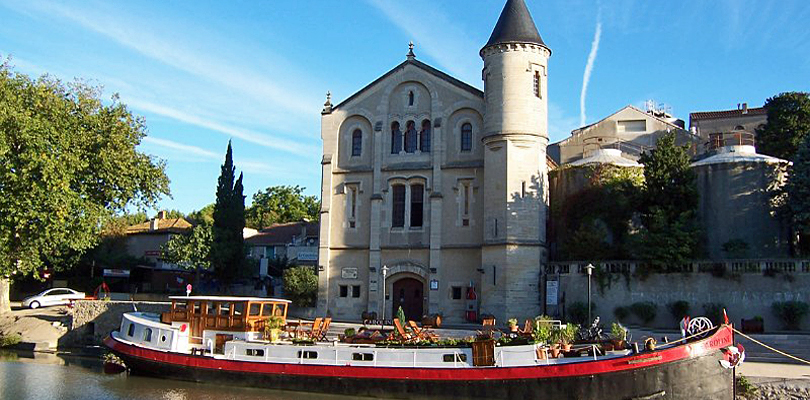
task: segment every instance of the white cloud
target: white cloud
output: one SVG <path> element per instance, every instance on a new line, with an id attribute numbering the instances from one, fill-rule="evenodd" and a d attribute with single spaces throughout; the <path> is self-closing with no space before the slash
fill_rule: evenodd
<path id="1" fill-rule="evenodd" d="M 583 76 L 583 80 L 580 98 L 580 126 L 584 126 L 586 123 L 586 106 L 585 106 L 589 82 L 593 69 L 599 47 L 601 36 L 602 26 L 601 19 L 597 17 L 596 29 L 592 43 L 585 70 Z"/>
<path id="2" fill-rule="evenodd" d="M 155 145 L 155 146 L 167 148 L 179 151 L 185 154 L 191 154 L 196 155 L 208 160 L 217 160 L 224 157 L 224 156 L 196 146 L 188 145 L 165 139 L 162 139 L 150 136 L 145 136 L 142 141 L 144 143 Z"/>

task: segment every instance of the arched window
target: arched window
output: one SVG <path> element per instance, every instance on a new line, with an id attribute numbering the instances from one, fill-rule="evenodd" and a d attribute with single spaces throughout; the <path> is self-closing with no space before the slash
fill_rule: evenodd
<path id="1" fill-rule="evenodd" d="M 406 125 L 405 140 L 405 153 L 412 153 L 416 151 L 417 147 L 417 132 L 415 128 L 415 124 L 414 121 L 407 121 Z"/>
<path id="2" fill-rule="evenodd" d="M 398 154 L 402 149 L 402 134 L 399 123 L 395 121 L 391 126 L 391 154 Z"/>
<path id="3" fill-rule="evenodd" d="M 430 121 L 426 119 L 422 121 L 422 128 L 419 135 L 420 149 L 421 152 L 430 152 L 431 142 L 431 126 Z"/>
<path id="4" fill-rule="evenodd" d="M 150 328 L 145 328 L 143 336 L 145 342 L 151 342 L 152 338 L 152 329 Z"/>
<path id="5" fill-rule="evenodd" d="M 408 97 L 408 104 L 409 106 L 413 106 L 414 104 L 414 95 L 413 91 L 410 91 Z"/>
<path id="6" fill-rule="evenodd" d="M 359 129 L 355 129 L 352 135 L 352 156 L 360 156 L 362 149 L 362 131 Z"/>
<path id="7" fill-rule="evenodd" d="M 392 185 L 392 227 L 404 227 L 405 217 L 406 186 L 401 184 Z"/>
<path id="8" fill-rule="evenodd" d="M 424 185 L 420 184 L 411 185 L 411 202 L 410 225 L 412 227 L 423 227 Z"/>
<path id="9" fill-rule="evenodd" d="M 461 128 L 460 146 L 461 152 L 470 152 L 472 148 L 472 125 L 469 123 L 464 123 Z"/>

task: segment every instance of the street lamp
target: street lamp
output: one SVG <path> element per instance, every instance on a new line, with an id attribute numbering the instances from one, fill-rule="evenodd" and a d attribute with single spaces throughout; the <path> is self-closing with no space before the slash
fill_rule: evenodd
<path id="1" fill-rule="evenodd" d="M 588 321 L 589 325 L 592 321 L 591 310 L 591 280 L 592 272 L 595 267 L 590 263 L 586 266 L 586 267 L 588 278 L 588 298 L 587 302 L 588 306 Z"/>
<path id="2" fill-rule="evenodd" d="M 386 289 L 386 276 L 389 268 L 385 265 L 381 268 L 382 278 L 383 276 L 382 283 L 382 309 L 381 316 L 382 314 L 381 323 L 381 329 L 384 328 L 386 301 L 385 293 Z"/>

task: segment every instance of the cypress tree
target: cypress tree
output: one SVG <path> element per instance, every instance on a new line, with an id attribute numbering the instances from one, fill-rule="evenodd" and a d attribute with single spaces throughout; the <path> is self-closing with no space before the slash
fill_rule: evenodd
<path id="1" fill-rule="evenodd" d="M 245 211 L 242 178 L 241 172 L 238 180 L 234 181 L 235 175 L 235 167 L 233 166 L 231 141 L 229 141 L 224 164 L 222 165 L 217 187 L 216 200 L 214 205 L 212 235 L 211 264 L 218 279 L 222 282 L 227 284 L 233 281 L 245 264 L 245 255 L 243 233 L 243 229 L 245 225 Z"/>

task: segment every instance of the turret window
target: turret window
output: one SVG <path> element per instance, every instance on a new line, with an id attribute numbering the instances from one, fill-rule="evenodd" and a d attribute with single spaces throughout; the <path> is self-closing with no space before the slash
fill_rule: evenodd
<path id="1" fill-rule="evenodd" d="M 462 152 L 470 152 L 472 148 L 472 125 L 469 123 L 464 123 L 461 128 L 460 144 L 460 148 Z"/>
<path id="2" fill-rule="evenodd" d="M 533 90 L 536 97 L 541 98 L 541 84 L 539 71 L 535 71 L 534 73 L 533 86 Z"/>
<path id="3" fill-rule="evenodd" d="M 355 129 L 352 135 L 352 156 L 360 156 L 362 151 L 362 131 L 359 129 Z"/>

